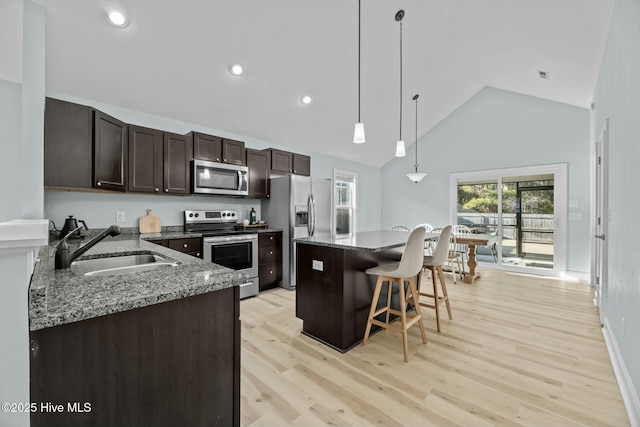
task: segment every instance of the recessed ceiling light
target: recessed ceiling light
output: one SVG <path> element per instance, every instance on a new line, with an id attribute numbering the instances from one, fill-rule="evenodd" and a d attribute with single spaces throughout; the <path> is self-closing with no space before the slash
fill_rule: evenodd
<path id="1" fill-rule="evenodd" d="M 235 76 L 239 76 L 243 74 L 244 70 L 244 69 L 243 65 L 239 64 L 234 64 L 229 67 L 229 69 L 230 73 Z"/>
<path id="2" fill-rule="evenodd" d="M 300 98 L 300 102 L 305 105 L 308 104 L 310 104 L 312 100 L 312 97 L 309 95 L 304 95 Z"/>
<path id="3" fill-rule="evenodd" d="M 109 23 L 119 28 L 125 28 L 129 23 L 127 16 L 123 11 L 116 9 L 110 9 L 106 11 L 106 16 Z"/>

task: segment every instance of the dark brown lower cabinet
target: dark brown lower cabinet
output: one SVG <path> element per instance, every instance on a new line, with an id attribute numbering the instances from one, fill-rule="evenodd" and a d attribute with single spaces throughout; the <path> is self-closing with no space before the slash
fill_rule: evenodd
<path id="1" fill-rule="evenodd" d="M 31 332 L 30 372 L 31 382 L 31 401 L 37 404 L 38 410 L 31 413 L 31 426 L 173 426 L 239 426 L 240 345 L 239 296 L 237 287 L 222 290 Z M 60 411 L 41 410 L 48 403 Z"/>
<path id="2" fill-rule="evenodd" d="M 258 249 L 259 265 L 258 269 L 259 275 L 259 290 L 262 291 L 276 287 L 282 279 L 282 231 L 276 232 L 258 233 Z"/>

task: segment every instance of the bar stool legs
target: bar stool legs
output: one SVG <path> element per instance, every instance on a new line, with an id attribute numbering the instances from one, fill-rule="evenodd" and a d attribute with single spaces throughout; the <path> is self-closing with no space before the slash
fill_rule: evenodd
<path id="1" fill-rule="evenodd" d="M 433 266 L 430 265 L 423 268 L 431 271 L 431 275 L 433 288 L 433 293 L 429 293 L 422 290 L 418 294 L 433 299 L 434 303 L 430 304 L 421 301 L 419 305 L 429 308 L 435 309 L 436 315 L 437 331 L 441 333 L 440 324 L 440 310 L 439 306 L 443 301 L 446 305 L 449 319 L 452 320 L 452 314 L 442 267 L 441 265 Z M 436 273 L 438 275 L 442 290 L 442 296 L 438 295 L 438 289 L 436 277 Z M 419 279 L 421 283 L 423 274 L 421 271 Z"/>
<path id="2" fill-rule="evenodd" d="M 419 300 L 418 294 L 414 277 L 400 278 L 385 276 L 379 276 L 375 288 L 364 337 L 363 343 L 367 345 L 372 325 L 374 324 L 387 329 L 402 333 L 403 339 L 404 362 L 408 362 L 408 337 L 407 330 L 413 325 L 418 323 L 420 330 L 423 343 L 427 342 L 426 335 L 422 319 L 420 308 L 420 304 L 414 304 L 416 311 L 416 315 L 407 314 L 407 308 L 408 304 Z M 391 298 L 392 284 L 395 280 L 399 285 L 400 311 L 391 308 Z M 382 287 L 385 281 L 388 282 L 387 302 L 385 307 L 376 310 Z M 390 323 L 390 314 L 400 315 L 401 329 Z M 374 318 L 382 313 L 386 313 L 386 321 L 382 322 Z M 406 295 L 404 287 L 404 281 L 410 282 L 407 290 L 410 295 Z"/>

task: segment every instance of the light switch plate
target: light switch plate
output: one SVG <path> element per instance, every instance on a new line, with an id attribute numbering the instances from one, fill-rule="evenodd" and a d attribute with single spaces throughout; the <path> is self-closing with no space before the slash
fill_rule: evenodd
<path id="1" fill-rule="evenodd" d="M 581 212 L 573 212 L 569 213 L 569 220 L 574 221 L 579 221 L 583 219 L 583 216 Z"/>
<path id="2" fill-rule="evenodd" d="M 125 222 L 125 212 L 123 211 L 117 211 L 116 214 L 116 222 Z"/>
<path id="3" fill-rule="evenodd" d="M 323 271 L 323 262 L 318 260 L 312 260 L 312 269 L 315 270 L 319 271 Z"/>
<path id="4" fill-rule="evenodd" d="M 572 209 L 576 209 L 580 207 L 580 205 L 579 200 L 575 200 L 569 200 L 568 205 L 568 207 Z"/>

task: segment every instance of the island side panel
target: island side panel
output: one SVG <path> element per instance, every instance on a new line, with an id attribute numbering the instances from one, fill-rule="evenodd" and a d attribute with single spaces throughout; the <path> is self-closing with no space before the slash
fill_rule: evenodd
<path id="1" fill-rule="evenodd" d="M 365 270 L 378 264 L 393 261 L 389 254 L 382 252 L 373 252 L 361 250 L 349 250 L 310 244 L 298 243 L 297 251 L 298 265 L 297 270 L 296 315 L 303 320 L 303 333 L 312 337 L 344 353 L 363 340 L 368 314 L 377 277 L 365 274 Z M 323 263 L 323 272 L 313 268 L 314 261 Z M 386 302 L 386 286 L 379 300 Z"/>
<path id="2" fill-rule="evenodd" d="M 344 250 L 340 249 L 298 243 L 296 249 L 297 253 L 296 290 L 296 316 L 303 320 L 303 332 L 339 350 L 343 350 L 343 256 Z"/>
<path id="3" fill-rule="evenodd" d="M 64 411 L 55 413 L 39 411 L 31 413 L 31 426 L 84 426 L 143 425 L 164 426 L 187 425 L 239 425 L 239 373 L 238 360 L 239 348 L 238 287 L 222 290 L 31 332 L 31 402 L 50 402 L 64 405 Z M 82 410 L 86 401 L 91 405 L 89 412 L 69 412 L 68 403 L 79 402 Z"/>

